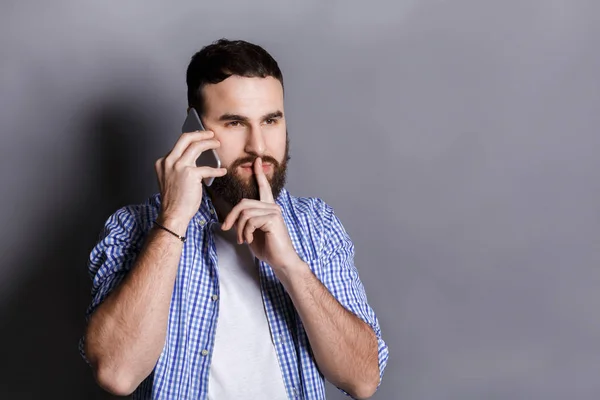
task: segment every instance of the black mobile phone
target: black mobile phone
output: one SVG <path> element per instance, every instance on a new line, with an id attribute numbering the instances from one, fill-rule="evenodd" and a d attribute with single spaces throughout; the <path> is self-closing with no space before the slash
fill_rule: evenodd
<path id="1" fill-rule="evenodd" d="M 200 131 L 204 131 L 205 129 L 195 108 L 191 107 L 188 112 L 188 114 L 182 126 L 182 133 Z M 196 161 L 196 166 L 206 166 L 214 168 L 221 168 L 221 162 L 217 154 L 214 149 L 210 149 L 201 153 L 201 154 Z M 210 187 L 215 177 L 210 177 L 208 178 L 204 178 L 204 183 Z"/>

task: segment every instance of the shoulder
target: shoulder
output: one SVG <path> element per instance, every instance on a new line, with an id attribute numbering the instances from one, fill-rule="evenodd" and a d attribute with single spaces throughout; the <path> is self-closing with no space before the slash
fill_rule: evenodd
<path id="1" fill-rule="evenodd" d="M 303 220 L 312 225 L 322 225 L 324 228 L 331 219 L 333 215 L 333 208 L 321 198 L 315 197 L 304 197 L 294 196 L 285 189 L 283 189 L 277 201 L 277 203 L 281 206 L 284 213 L 288 216 L 301 221 Z"/>
<path id="2" fill-rule="evenodd" d="M 106 221 L 104 229 L 105 234 L 111 231 L 125 231 L 134 234 L 144 234 L 152 227 L 153 221 L 157 218 L 160 208 L 160 194 L 154 194 L 141 203 L 126 205 L 116 210 Z"/>
<path id="3" fill-rule="evenodd" d="M 277 203 L 282 207 L 284 219 L 294 243 L 298 251 L 305 259 L 318 257 L 337 245 L 340 240 L 350 241 L 340 221 L 335 214 L 332 206 L 322 199 L 317 197 L 300 197 L 291 195 L 287 190 L 283 190 L 278 198 Z"/>

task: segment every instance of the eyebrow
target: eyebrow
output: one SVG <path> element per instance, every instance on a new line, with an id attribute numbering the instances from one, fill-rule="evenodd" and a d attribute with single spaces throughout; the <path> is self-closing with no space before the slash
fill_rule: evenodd
<path id="1" fill-rule="evenodd" d="M 227 113 L 220 116 L 219 121 L 235 121 L 248 122 L 249 118 L 245 116 L 234 114 Z M 278 110 L 279 111 L 272 112 L 265 115 L 260 119 L 263 121 L 269 119 L 278 119 L 283 117 L 283 115 L 282 111 Z"/>

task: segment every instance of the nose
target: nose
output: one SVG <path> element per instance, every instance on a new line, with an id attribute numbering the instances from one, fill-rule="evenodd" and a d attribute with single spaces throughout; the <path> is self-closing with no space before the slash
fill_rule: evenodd
<path id="1" fill-rule="evenodd" d="M 263 133 L 260 125 L 251 125 L 248 129 L 248 134 L 245 149 L 246 153 L 251 154 L 256 154 L 259 156 L 263 156 L 266 150 L 266 146 Z"/>

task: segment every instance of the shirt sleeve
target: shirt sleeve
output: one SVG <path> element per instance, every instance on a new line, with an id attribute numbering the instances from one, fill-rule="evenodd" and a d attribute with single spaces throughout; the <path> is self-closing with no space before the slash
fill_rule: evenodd
<path id="1" fill-rule="evenodd" d="M 373 330 L 376 336 L 378 344 L 378 358 L 380 378 L 378 388 L 381 383 L 389 354 L 388 346 L 382 338 L 379 322 L 373 309 L 369 306 L 365 290 L 354 263 L 354 246 L 348 234 L 331 208 L 327 207 L 324 224 L 324 243 L 321 256 L 319 256 L 321 281 L 342 306 L 353 313 L 370 326 Z M 348 394 L 340 389 L 343 393 Z"/>
<path id="2" fill-rule="evenodd" d="M 108 218 L 99 236 L 99 240 L 91 251 L 87 264 L 88 272 L 92 281 L 91 302 L 85 313 L 85 322 L 88 323 L 91 316 L 98 307 L 119 284 L 129 271 L 142 246 L 143 237 L 134 207 L 123 207 Z M 84 360 L 89 363 L 84 351 L 85 335 L 79 340 L 79 351 Z"/>

